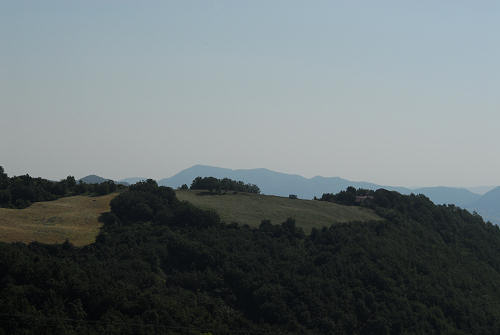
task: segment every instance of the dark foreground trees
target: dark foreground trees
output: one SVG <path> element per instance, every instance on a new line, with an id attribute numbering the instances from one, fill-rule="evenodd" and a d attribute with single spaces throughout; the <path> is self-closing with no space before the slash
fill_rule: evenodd
<path id="1" fill-rule="evenodd" d="M 133 185 L 112 201 L 112 212 L 103 216 L 104 226 L 95 244 L 79 249 L 67 243 L 61 245 L 23 244 L 0 244 L 0 333 L 17 334 L 204 334 L 412 334 L 498 334 L 500 330 L 500 233 L 498 227 L 484 223 L 480 217 L 453 206 L 436 206 L 423 196 L 405 196 L 383 190 L 373 192 L 373 199 L 363 205 L 374 209 L 385 220 L 374 222 L 337 224 L 305 235 L 292 219 L 278 226 L 264 220 L 259 228 L 222 223 L 215 213 L 201 210 L 178 200 L 171 189 L 157 186 L 153 180 Z"/>

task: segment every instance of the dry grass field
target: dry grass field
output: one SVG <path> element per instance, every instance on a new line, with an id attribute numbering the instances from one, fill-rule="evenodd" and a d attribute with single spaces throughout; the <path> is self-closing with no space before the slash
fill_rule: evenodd
<path id="1" fill-rule="evenodd" d="M 297 226 L 302 227 L 307 234 L 314 228 L 321 228 L 336 223 L 359 221 L 381 220 L 371 209 L 354 206 L 345 206 L 323 201 L 292 199 L 283 197 L 245 193 L 214 195 L 200 195 L 199 191 L 186 190 L 186 191 L 177 190 L 176 195 L 181 200 L 185 200 L 201 208 L 216 210 L 226 223 L 236 222 L 254 227 L 258 227 L 263 219 L 269 219 L 274 224 L 282 223 L 289 217 L 293 217 L 296 221 Z"/>
<path id="2" fill-rule="evenodd" d="M 12 209 L 0 208 L 0 241 L 7 242 L 26 242 L 37 241 L 45 243 L 62 243 L 67 239 L 76 246 L 83 246 L 94 242 L 100 228 L 101 224 L 98 219 L 101 213 L 109 211 L 109 203 L 118 193 L 97 197 L 80 196 L 66 197 L 53 201 L 33 203 L 30 207 L 23 209 Z"/>

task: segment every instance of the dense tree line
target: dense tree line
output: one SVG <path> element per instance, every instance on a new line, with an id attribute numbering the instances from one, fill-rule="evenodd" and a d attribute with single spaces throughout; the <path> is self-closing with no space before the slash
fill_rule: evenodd
<path id="1" fill-rule="evenodd" d="M 0 207 L 17 208 L 23 208 L 28 207 L 32 202 L 54 200 L 58 198 L 66 196 L 84 194 L 103 195 L 117 191 L 117 187 L 124 188 L 121 185 L 117 186 L 112 180 L 97 184 L 77 183 L 73 176 L 68 176 L 67 178 L 57 182 L 41 178 L 35 178 L 28 175 L 29 174 L 18 176 L 8 177 L 0 165 Z"/>
<path id="2" fill-rule="evenodd" d="M 373 198 L 361 205 L 375 210 L 384 220 L 371 222 L 337 224 L 305 234 L 292 219 L 276 226 L 265 219 L 257 229 L 235 224 L 224 224 L 215 213 L 199 209 L 177 199 L 174 191 L 149 180 L 132 186 L 111 201 L 112 212 L 103 215 L 104 225 L 95 244 L 79 249 L 66 242 L 62 245 L 22 244 L 0 244 L 0 333 L 15 334 L 343 334 L 498 334 L 500 330 L 500 230 L 474 214 L 453 206 L 436 206 L 426 197 L 379 190 L 372 193 Z"/>
<path id="3" fill-rule="evenodd" d="M 351 186 L 346 188 L 346 190 L 341 191 L 336 194 L 332 193 L 324 193 L 321 198 L 316 200 L 333 202 L 344 205 L 356 205 L 362 202 L 364 203 L 367 199 L 371 199 L 373 197 L 374 191 L 365 189 L 357 189 Z"/>
<path id="4" fill-rule="evenodd" d="M 253 184 L 246 184 L 242 181 L 238 181 L 232 180 L 228 178 L 218 179 L 214 177 L 197 177 L 193 180 L 190 188 L 193 190 L 208 190 L 211 192 L 215 192 L 219 193 L 229 191 L 253 193 L 259 194 L 260 190 L 258 186 Z"/>

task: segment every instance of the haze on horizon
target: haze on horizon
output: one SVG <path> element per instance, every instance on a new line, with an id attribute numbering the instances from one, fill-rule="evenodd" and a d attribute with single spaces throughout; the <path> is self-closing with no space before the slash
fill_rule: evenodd
<path id="1" fill-rule="evenodd" d="M 0 163 L 9 175 L 28 174 L 57 180 L 71 174 L 79 178 L 91 173 L 117 179 L 135 176 L 165 178 L 197 163 L 235 169 L 260 167 L 310 177 L 318 175 L 368 181 L 384 185 L 421 186 L 445 185 L 454 186 L 500 185 L 500 94 L 500 3 L 495 1 L 319 1 L 315 2 L 293 1 L 92 1 L 73 2 L 61 1 L 4 1 L 0 3 L 0 112 Z"/>

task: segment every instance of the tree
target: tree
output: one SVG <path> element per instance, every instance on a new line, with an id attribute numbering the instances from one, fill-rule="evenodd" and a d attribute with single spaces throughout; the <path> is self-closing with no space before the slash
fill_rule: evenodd
<path id="1" fill-rule="evenodd" d="M 96 188 L 96 193 L 99 195 L 103 195 L 111 193 L 115 191 L 116 191 L 116 185 L 112 180 L 108 180 L 97 185 Z"/>
<path id="2" fill-rule="evenodd" d="M 9 205 L 11 201 L 11 194 L 9 189 L 0 189 L 0 206 L 9 206 Z"/>
<path id="3" fill-rule="evenodd" d="M 9 180 L 9 179 L 2 166 L 0 166 L 0 189 L 4 189 L 7 188 Z"/>
<path id="4" fill-rule="evenodd" d="M 76 181 L 74 176 L 68 176 L 65 181 L 67 186 L 70 190 L 74 190 L 74 189 L 76 185 Z"/>
<path id="5" fill-rule="evenodd" d="M 80 180 L 78 184 L 75 187 L 75 193 L 80 194 L 86 193 L 88 190 L 87 184 Z"/>

